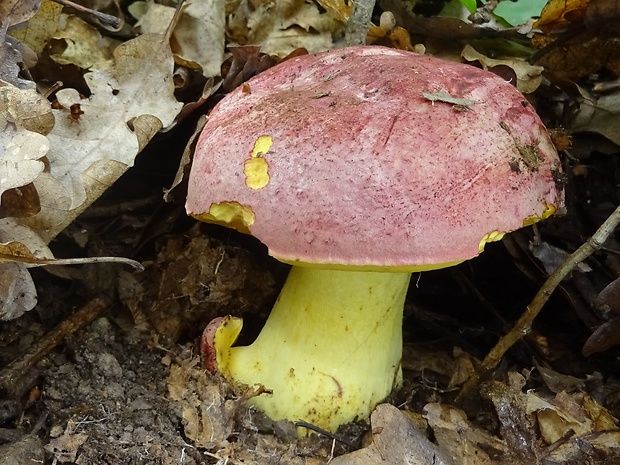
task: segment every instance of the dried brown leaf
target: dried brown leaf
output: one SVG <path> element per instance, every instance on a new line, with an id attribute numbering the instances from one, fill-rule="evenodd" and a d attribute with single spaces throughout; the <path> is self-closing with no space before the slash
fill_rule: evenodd
<path id="1" fill-rule="evenodd" d="M 45 163 L 39 159 L 46 155 L 49 146 L 47 139 L 43 135 L 23 129 L 19 129 L 15 124 L 9 121 L 3 121 L 0 115 L 0 127 L 4 127 L 0 134 L 0 171 L 3 175 L 0 179 L 0 195 L 10 189 L 25 186 L 33 182 L 45 169 Z"/>
<path id="2" fill-rule="evenodd" d="M 207 77 L 219 76 L 220 66 L 224 60 L 225 30 L 225 0 L 195 0 L 189 3 L 181 14 L 173 32 L 171 40 L 171 45 L 176 63 L 201 72 Z M 143 33 L 165 33 L 174 16 L 175 8 L 158 4 L 153 2 L 149 2 L 145 13 L 141 16 L 137 25 Z"/>
<path id="3" fill-rule="evenodd" d="M 17 318 L 33 308 L 37 302 L 37 295 L 33 280 L 26 268 L 23 264 L 15 263 L 0 263 L 0 320 L 11 320 Z"/>
<path id="4" fill-rule="evenodd" d="M 35 184 L 45 205 L 39 214 L 25 222 L 49 241 L 111 185 L 132 165 L 135 157 L 155 133 L 163 127 L 171 125 L 182 106 L 174 97 L 174 85 L 172 79 L 173 63 L 169 46 L 164 43 L 163 36 L 153 35 L 144 35 L 123 43 L 114 50 L 114 66 L 105 70 L 97 70 L 84 75 L 92 93 L 88 98 L 82 97 L 75 89 L 63 89 L 56 94 L 61 107 L 54 110 L 56 125 L 48 137 L 50 148 L 48 155 L 50 171 L 48 176 L 40 176 Z M 79 118 L 74 118 L 74 108 L 79 108 Z"/>
<path id="5" fill-rule="evenodd" d="M 484 69 L 488 69 L 498 66 L 507 66 L 513 70 L 516 77 L 516 86 L 522 93 L 530 93 L 535 91 L 542 81 L 542 75 L 543 67 L 531 65 L 523 58 L 512 57 L 500 59 L 493 59 L 479 53 L 470 45 L 466 45 L 461 53 L 462 57 L 469 61 L 477 61 L 481 63 Z"/>
<path id="6" fill-rule="evenodd" d="M 539 19 L 535 22 L 533 27 L 541 29 L 544 32 L 549 32 L 558 29 L 564 29 L 572 24 L 581 22 L 585 16 L 585 11 L 590 0 L 550 0 L 542 11 Z"/>
<path id="7" fill-rule="evenodd" d="M 223 391 L 216 378 L 209 375 L 201 368 L 197 358 L 178 365 L 174 364 L 170 366 L 170 373 L 167 379 L 169 398 L 180 407 L 185 434 L 197 447 L 214 448 L 218 449 L 225 446 L 232 431 L 232 419 L 234 412 L 234 407 L 232 403 L 225 400 Z"/>
<path id="8" fill-rule="evenodd" d="M 21 64 L 25 61 L 20 50 L 19 42 L 11 37 L 6 35 L 6 28 L 0 25 L 0 81 L 11 84 L 21 89 L 34 88 L 35 86 L 34 82 L 21 78 L 19 75 L 21 68 Z"/>
<path id="9" fill-rule="evenodd" d="M 616 278 L 616 279 L 607 285 L 598 295 L 596 303 L 599 306 L 608 309 L 615 313 L 620 314 L 620 278 Z"/>
<path id="10" fill-rule="evenodd" d="M 514 460 L 519 460 L 525 463 L 539 463 L 540 452 L 534 427 L 535 421 L 531 413 L 527 411 L 527 397 L 522 391 L 522 380 L 518 379 L 509 384 L 493 381 L 483 385 L 482 394 L 492 402 L 499 418 L 501 435 L 508 446 L 510 453 Z"/>
<path id="11" fill-rule="evenodd" d="M 535 22 L 534 27 L 540 29 L 546 33 L 560 29 L 564 29 L 577 26 L 585 22 L 590 27 L 604 23 L 611 23 L 620 17 L 620 3 L 616 0 L 550 0 L 542 11 L 539 19 Z"/>
<path id="12" fill-rule="evenodd" d="M 334 43 L 334 37 L 343 33 L 345 24 L 340 21 L 329 12 L 321 11 L 316 3 L 303 0 L 286 0 L 273 3 L 269 2 L 252 2 L 248 0 L 241 0 L 235 10 L 229 17 L 227 32 L 234 42 L 241 45 L 250 44 L 261 46 L 261 50 L 265 53 L 282 57 L 287 55 L 299 48 L 305 48 L 311 53 L 332 48 Z"/>
<path id="13" fill-rule="evenodd" d="M 46 169 L 46 156 L 49 146 L 48 139 L 43 135 L 50 131 L 53 120 L 49 103 L 32 89 L 20 89 L 9 84 L 0 84 L 0 153 L 0 217 L 27 217 L 37 213 L 40 209 L 38 192 L 32 183 Z"/>
<path id="14" fill-rule="evenodd" d="M 428 439 L 413 423 L 406 415 L 390 404 L 380 404 L 371 415 L 372 433 L 372 443 L 365 448 L 333 459 L 329 464 L 334 465 L 400 465 L 406 463 L 414 463 L 418 465 L 453 465 L 452 458 Z"/>
<path id="15" fill-rule="evenodd" d="M 60 16 L 63 8 L 60 4 L 56 3 L 51 0 L 43 0 L 37 12 L 23 27 L 13 28 L 9 31 L 9 34 L 25 44 L 37 54 L 41 53 L 47 44 L 53 33 L 55 32 L 60 21 Z"/>
<path id="16" fill-rule="evenodd" d="M 578 89 L 582 97 L 579 101 L 579 109 L 574 115 L 570 125 L 570 129 L 575 132 L 582 132 L 582 131 L 599 133 L 616 144 L 620 146 L 620 90 L 603 95 L 597 95 L 589 92 L 585 89 L 580 87 Z"/>
<path id="17" fill-rule="evenodd" d="M 220 72 L 220 67 L 224 59 L 225 33 L 225 0 L 193 0 L 183 12 L 173 33 L 172 42 L 172 47 L 176 62 L 201 71 L 204 76 L 209 77 L 218 76 Z"/>
<path id="18" fill-rule="evenodd" d="M 0 4 L 0 20 L 8 19 L 8 24 L 12 26 L 28 21 L 36 12 L 40 6 L 42 0 L 3 0 Z"/>
<path id="19" fill-rule="evenodd" d="M 508 457 L 508 448 L 505 442 L 491 435 L 467 420 L 465 413 L 451 406 L 435 403 L 429 403 L 424 408 L 424 416 L 432 429 L 438 445 L 450 453 L 452 457 L 459 457 L 459 463 L 470 465 L 491 465 L 495 463 L 508 463 L 502 461 Z"/>
<path id="20" fill-rule="evenodd" d="M 118 45 L 117 41 L 102 37 L 98 30 L 76 16 L 70 15 L 64 21 L 62 27 L 55 32 L 50 43 L 49 57 L 60 65 L 72 64 L 82 69 L 91 71 L 108 68 L 112 62 L 112 51 Z"/>
<path id="21" fill-rule="evenodd" d="M 620 345 L 620 317 L 617 317 L 603 323 L 597 328 L 593 332 L 583 345 L 582 350 L 582 354 L 587 357 L 597 353 L 604 352 L 616 346 Z"/>
<path id="22" fill-rule="evenodd" d="M 335 18 L 344 23 L 348 20 L 353 8 L 353 4 L 351 1 L 343 0 L 317 0 L 317 2 L 331 14 Z"/>

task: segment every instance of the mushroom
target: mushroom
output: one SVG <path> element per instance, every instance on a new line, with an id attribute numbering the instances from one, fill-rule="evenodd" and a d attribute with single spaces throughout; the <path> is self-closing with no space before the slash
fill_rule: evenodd
<path id="1" fill-rule="evenodd" d="M 205 343 L 213 354 L 212 364 L 231 382 L 263 386 L 268 392 L 249 401 L 273 419 L 303 420 L 330 431 L 350 421 L 365 418 L 401 381 L 402 313 L 411 273 L 454 265 L 479 255 L 487 242 L 499 240 L 506 233 L 548 217 L 564 206 L 559 158 L 541 121 L 522 94 L 500 77 L 468 65 L 381 47 L 358 46 L 294 58 L 265 71 L 228 95 L 213 109 L 199 139 L 189 179 L 186 211 L 197 219 L 230 227 L 255 236 L 267 246 L 271 256 L 293 267 L 260 335 L 249 347 L 232 347 L 243 323 L 237 318 L 218 319 L 205 332 Z"/>

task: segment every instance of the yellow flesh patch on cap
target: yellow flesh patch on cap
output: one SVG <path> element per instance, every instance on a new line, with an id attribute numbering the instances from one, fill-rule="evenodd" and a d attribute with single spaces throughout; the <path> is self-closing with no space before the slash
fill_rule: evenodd
<path id="1" fill-rule="evenodd" d="M 483 253 L 486 243 L 491 242 L 498 241 L 502 239 L 505 234 L 505 232 L 493 231 L 490 233 L 488 233 L 484 235 L 479 244 L 479 253 Z"/>
<path id="2" fill-rule="evenodd" d="M 255 222 L 255 216 L 250 206 L 243 205 L 238 202 L 233 201 L 231 202 L 224 202 L 217 204 L 211 204 L 210 208 L 208 213 L 194 214 L 192 216 L 201 221 L 212 223 L 235 229 L 243 233 L 250 234 L 250 227 Z"/>
<path id="3" fill-rule="evenodd" d="M 273 143 L 272 137 L 263 135 L 257 139 L 249 159 L 244 162 L 244 173 L 246 177 L 246 185 L 252 189 L 257 190 L 263 188 L 268 185 L 270 178 L 268 171 L 269 166 L 264 156 L 269 150 Z"/>
<path id="4" fill-rule="evenodd" d="M 532 215 L 528 217 L 523 220 L 523 226 L 529 226 L 536 223 L 541 220 L 547 219 L 548 218 L 556 213 L 556 209 L 554 205 L 545 205 L 543 211 L 542 216 Z"/>

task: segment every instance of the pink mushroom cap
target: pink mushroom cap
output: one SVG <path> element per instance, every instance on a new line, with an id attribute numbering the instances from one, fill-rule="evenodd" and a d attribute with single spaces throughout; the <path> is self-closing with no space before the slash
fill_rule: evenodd
<path id="1" fill-rule="evenodd" d="M 477 256 L 487 242 L 563 209 L 564 197 L 559 177 L 561 168 L 557 153 L 542 122 L 522 94 L 501 77 L 475 67 L 408 52 L 379 47 L 361 46 L 294 58 L 265 71 L 229 94 L 213 109 L 198 141 L 190 176 L 186 209 L 193 217 L 237 228 L 260 239 L 276 259 L 295 264 L 341 268 L 413 270 L 445 266 Z"/>

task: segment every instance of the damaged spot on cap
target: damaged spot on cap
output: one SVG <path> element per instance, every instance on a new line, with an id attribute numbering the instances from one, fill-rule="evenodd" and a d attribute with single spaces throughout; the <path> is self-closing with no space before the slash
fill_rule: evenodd
<path id="1" fill-rule="evenodd" d="M 268 171 L 269 166 L 267 161 L 264 157 L 268 152 L 273 143 L 272 137 L 264 135 L 257 138 L 249 159 L 246 160 L 244 164 L 244 173 L 246 177 L 246 185 L 252 189 L 256 190 L 264 188 L 268 185 L 270 178 Z"/>
<path id="2" fill-rule="evenodd" d="M 535 214 L 529 216 L 523 220 L 523 226 L 529 226 L 538 222 L 539 221 L 546 219 L 552 216 L 556 213 L 556 207 L 553 205 L 545 205 L 543 212 L 541 216 Z"/>
<path id="3" fill-rule="evenodd" d="M 239 203 L 235 201 L 210 204 L 209 212 L 191 215 L 201 221 L 218 224 L 226 227 L 233 228 L 243 233 L 250 234 L 250 228 L 255 220 L 255 215 L 251 207 Z"/>
<path id="4" fill-rule="evenodd" d="M 485 234 L 481 240 L 480 239 L 479 247 L 479 251 L 481 254 L 484 250 L 486 243 L 493 242 L 501 240 L 504 236 L 505 232 L 496 231 L 492 231 L 492 232 Z"/>
<path id="5" fill-rule="evenodd" d="M 524 144 L 513 135 L 511 129 L 504 121 L 500 121 L 499 126 L 509 134 L 512 138 L 516 148 L 520 155 L 521 160 L 529 170 L 534 172 L 537 171 L 543 159 L 538 147 L 539 141 L 537 140 L 530 144 Z M 516 159 L 512 158 L 509 163 L 512 171 L 517 173 L 521 172 L 519 164 Z"/>
<path id="6" fill-rule="evenodd" d="M 537 171 L 539 167 L 542 160 L 542 157 L 538 149 L 537 145 L 533 144 L 529 144 L 525 145 L 521 144 L 515 139 L 515 143 L 523 161 L 528 168 L 532 171 Z"/>

